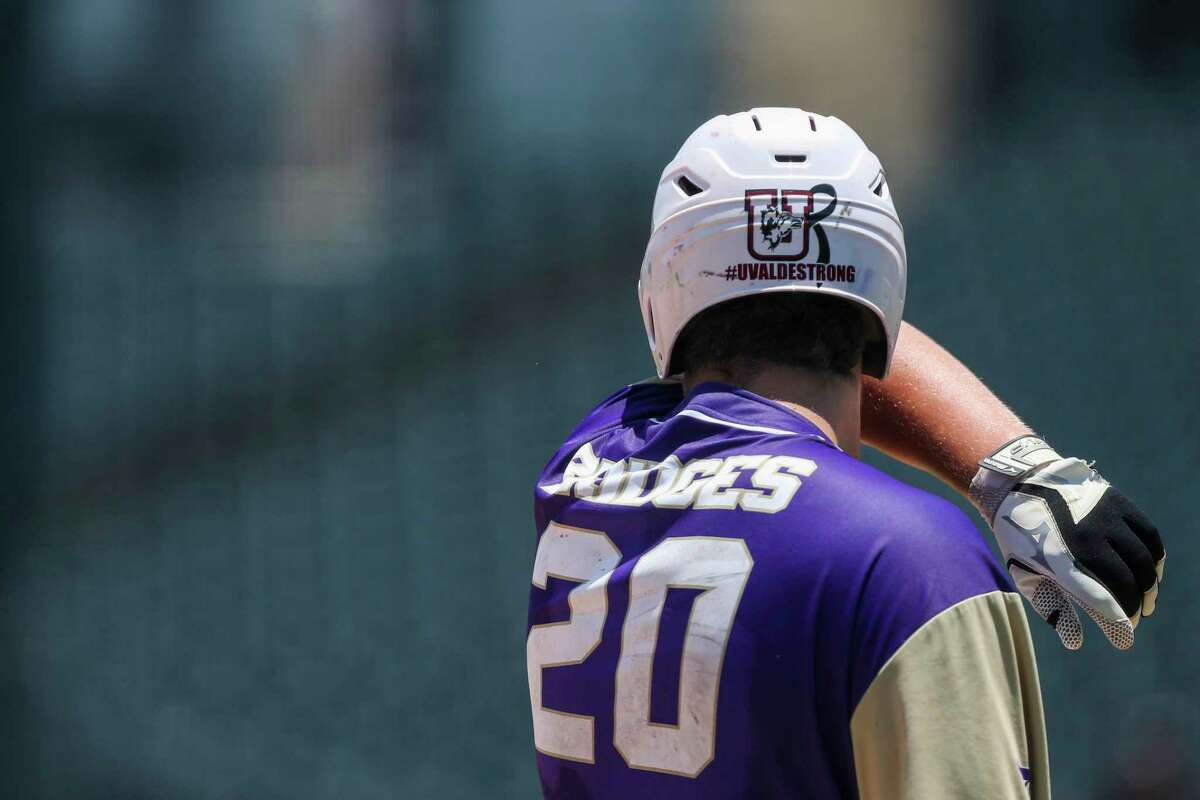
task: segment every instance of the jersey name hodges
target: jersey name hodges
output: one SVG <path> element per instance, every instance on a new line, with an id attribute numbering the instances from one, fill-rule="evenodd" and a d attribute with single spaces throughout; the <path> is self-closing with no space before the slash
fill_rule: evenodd
<path id="1" fill-rule="evenodd" d="M 802 479 L 813 474 L 818 465 L 810 459 L 783 455 L 759 454 L 739 454 L 716 458 L 698 458 L 684 463 L 673 454 L 660 462 L 631 458 L 614 461 L 597 457 L 590 443 L 579 448 L 568 464 L 561 482 L 538 487 L 547 494 L 569 496 L 599 504 L 636 507 L 648 504 L 665 509 L 734 509 L 762 513 L 775 513 L 786 508 L 802 484 Z"/>

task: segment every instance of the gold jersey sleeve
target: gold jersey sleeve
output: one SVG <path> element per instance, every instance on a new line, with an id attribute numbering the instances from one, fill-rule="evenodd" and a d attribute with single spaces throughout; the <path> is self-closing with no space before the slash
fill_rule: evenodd
<path id="1" fill-rule="evenodd" d="M 1051 797 L 1045 725 L 1038 677 L 1028 625 L 1018 594 L 996 591 L 959 602 L 928 621 L 899 648 L 875 678 L 852 714 L 851 729 L 857 778 L 861 800 L 985 798 L 992 800 L 1043 800 Z"/>

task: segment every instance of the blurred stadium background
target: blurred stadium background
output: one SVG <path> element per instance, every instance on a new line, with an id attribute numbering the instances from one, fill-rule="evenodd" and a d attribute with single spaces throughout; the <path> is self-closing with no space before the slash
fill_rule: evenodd
<path id="1" fill-rule="evenodd" d="M 633 292 L 657 174 L 689 131 L 714 114 L 759 105 L 798 105 L 847 118 L 883 158 L 910 237 L 910 319 L 949 345 L 1061 451 L 1090 457 L 1161 525 L 1171 554 L 1160 609 L 1129 654 L 1114 653 L 1090 627 L 1084 652 L 1068 654 L 1036 625 L 1057 798 L 1197 798 L 1200 532 L 1188 511 L 1200 466 L 1200 341 L 1196 252 L 1200 239 L 1200 25 L 1185 2 L 735 2 L 334 0 L 9 0 L 2 9 L 3 188 L 4 518 L 0 620 L 1 782 L 9 798 L 527 798 L 537 794 L 523 663 L 524 615 L 532 552 L 531 481 L 566 431 L 602 395 L 651 372 Z M 932 488 L 933 482 L 875 456 L 888 470 Z"/>

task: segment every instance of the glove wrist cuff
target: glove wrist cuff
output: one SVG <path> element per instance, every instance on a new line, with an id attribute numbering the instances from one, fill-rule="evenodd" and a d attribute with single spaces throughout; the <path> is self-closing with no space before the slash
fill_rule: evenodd
<path id="1" fill-rule="evenodd" d="M 969 486 L 968 497 L 990 526 L 1002 500 L 1022 478 L 1044 465 L 1062 457 L 1043 440 L 1033 435 L 1023 435 L 1010 441 L 979 461 L 979 469 Z"/>

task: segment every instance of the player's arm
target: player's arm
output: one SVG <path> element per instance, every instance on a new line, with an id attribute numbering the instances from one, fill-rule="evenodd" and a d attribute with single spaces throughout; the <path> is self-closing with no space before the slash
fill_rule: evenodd
<path id="1" fill-rule="evenodd" d="M 862 437 L 867 444 L 937 477 L 965 496 L 977 471 L 979 460 L 1005 443 L 1032 431 L 998 398 L 967 367 L 913 325 L 903 321 L 887 379 L 863 378 Z"/>
<path id="2" fill-rule="evenodd" d="M 1016 594 L 995 590 L 963 601 L 934 616 L 907 639 L 877 674 L 853 712 L 851 730 L 859 795 L 863 800 L 985 797 L 1000 800 L 1024 800 L 1050 797 L 1046 739 L 1038 678 L 1027 624 Z"/>
<path id="3" fill-rule="evenodd" d="M 864 376 L 862 427 L 864 441 L 890 455 L 936 476 L 969 498 L 995 532 L 1012 578 L 1040 616 L 1054 626 L 1065 646 L 1074 650 L 1082 644 L 1082 629 L 1071 601 L 1078 602 L 1118 649 L 1130 648 L 1138 620 L 1154 611 L 1166 553 L 1156 528 L 1138 509 L 1081 459 L 1063 458 L 1039 438 L 962 363 L 915 327 L 903 322 L 888 378 L 881 381 Z"/>

